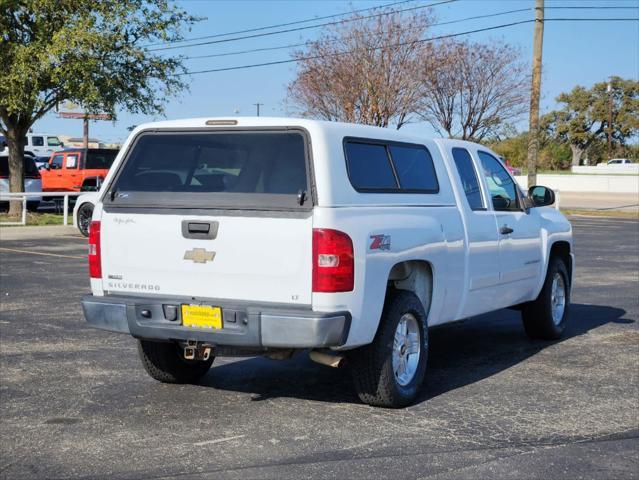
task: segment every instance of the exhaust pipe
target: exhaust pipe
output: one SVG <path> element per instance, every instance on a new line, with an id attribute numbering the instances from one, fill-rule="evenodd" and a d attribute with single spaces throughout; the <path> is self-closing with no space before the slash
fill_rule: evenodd
<path id="1" fill-rule="evenodd" d="M 323 353 L 312 349 L 309 353 L 309 358 L 313 361 L 330 367 L 337 368 L 343 365 L 345 358 L 341 355 L 335 355 Z"/>

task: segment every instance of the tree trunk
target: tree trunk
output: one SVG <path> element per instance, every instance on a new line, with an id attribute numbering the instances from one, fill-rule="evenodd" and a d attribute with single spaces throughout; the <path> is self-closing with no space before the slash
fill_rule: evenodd
<path id="1" fill-rule="evenodd" d="M 9 124 L 7 127 L 7 142 L 9 154 L 8 160 L 9 174 L 9 192 L 24 192 L 24 139 L 28 129 L 21 128 Z M 11 200 L 8 216 L 20 216 L 22 211 L 22 200 Z"/>
<path id="2" fill-rule="evenodd" d="M 584 151 L 583 149 L 575 145 L 570 145 L 571 150 L 572 154 L 572 165 L 575 166 L 579 166 L 580 164 L 581 157 Z"/>

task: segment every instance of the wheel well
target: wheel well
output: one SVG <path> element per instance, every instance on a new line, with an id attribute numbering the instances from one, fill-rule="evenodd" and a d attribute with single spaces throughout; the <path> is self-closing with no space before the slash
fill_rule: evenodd
<path id="1" fill-rule="evenodd" d="M 394 288 L 398 290 L 405 290 L 413 292 L 419 299 L 427 316 L 428 316 L 431 303 L 433 286 L 432 266 L 427 261 L 419 260 L 411 260 L 399 263 L 393 266 L 389 274 L 388 283 L 388 288 Z"/>
<path id="2" fill-rule="evenodd" d="M 569 277 L 572 278 L 572 263 L 570 253 L 570 244 L 565 241 L 559 241 L 552 244 L 550 254 L 550 258 L 557 256 L 563 260 L 565 264 L 568 271 Z"/>

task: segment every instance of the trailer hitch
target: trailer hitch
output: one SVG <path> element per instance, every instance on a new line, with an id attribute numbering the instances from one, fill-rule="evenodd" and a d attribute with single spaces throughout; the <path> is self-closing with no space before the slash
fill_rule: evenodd
<path id="1" fill-rule="evenodd" d="M 183 355 L 186 360 L 192 360 L 207 361 L 211 356 L 213 350 L 213 346 L 209 344 L 201 342 L 199 343 L 195 340 L 187 340 L 183 351 Z"/>

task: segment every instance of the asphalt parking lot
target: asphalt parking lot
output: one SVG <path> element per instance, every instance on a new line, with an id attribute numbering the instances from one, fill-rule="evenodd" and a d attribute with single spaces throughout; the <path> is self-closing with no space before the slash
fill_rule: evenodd
<path id="1" fill-rule="evenodd" d="M 527 340 L 517 312 L 505 310 L 432 331 L 427 383 L 417 404 L 404 410 L 375 409 L 359 403 L 352 390 L 348 371 L 316 365 L 303 356 L 290 361 L 219 358 L 200 385 L 165 385 L 154 381 L 142 370 L 133 338 L 90 329 L 83 320 L 79 300 L 88 288 L 84 238 L 74 235 L 50 239 L 0 241 L 0 476 L 7 479 L 36 478 L 214 478 L 219 479 L 294 478 L 639 478 L 639 220 L 575 218 L 573 222 L 577 263 L 572 319 L 565 338 L 557 343 Z"/>

